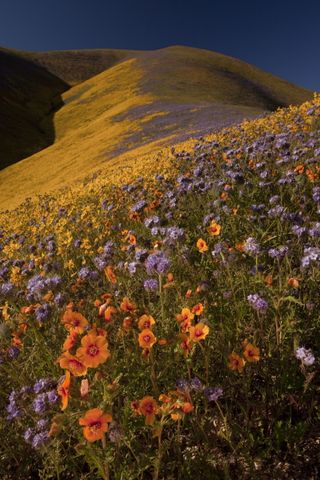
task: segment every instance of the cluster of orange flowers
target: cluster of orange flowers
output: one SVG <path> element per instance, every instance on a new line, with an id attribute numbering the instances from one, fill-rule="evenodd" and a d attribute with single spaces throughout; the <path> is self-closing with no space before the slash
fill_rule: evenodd
<path id="1" fill-rule="evenodd" d="M 95 368 L 106 361 L 110 357 L 110 353 L 108 349 L 108 343 L 106 338 L 107 334 L 105 329 L 94 327 L 90 330 L 81 339 L 75 354 L 69 352 L 77 345 L 80 336 L 89 326 L 87 319 L 80 313 L 68 308 L 62 317 L 61 321 L 69 333 L 63 345 L 63 352 L 58 360 L 60 367 L 66 370 L 65 380 L 58 388 L 58 393 L 61 397 L 63 410 L 67 407 L 68 403 L 71 378 L 70 374 L 77 377 L 86 375 L 88 368 Z"/>
<path id="2" fill-rule="evenodd" d="M 197 343 L 205 339 L 209 332 L 209 327 L 201 321 L 193 325 L 194 317 L 199 317 L 203 312 L 204 308 L 203 304 L 199 303 L 194 306 L 191 310 L 188 308 L 182 308 L 181 312 L 176 315 L 176 319 L 179 324 L 180 330 L 180 338 L 182 341 L 179 346 L 181 347 L 185 356 L 187 357 L 192 348 L 193 343 Z"/>
<path id="3" fill-rule="evenodd" d="M 231 370 L 240 372 L 241 374 L 245 366 L 246 362 L 253 363 L 257 363 L 260 359 L 260 349 L 246 340 L 242 342 L 243 352 L 243 357 L 234 352 L 231 353 L 228 358 L 229 360 L 228 366 Z"/>
<path id="4" fill-rule="evenodd" d="M 219 236 L 221 231 L 221 225 L 220 225 L 213 220 L 207 229 L 208 232 L 210 236 Z M 206 252 L 209 248 L 205 240 L 201 238 L 200 237 L 197 241 L 196 245 L 199 252 L 202 253 Z"/>
<path id="5" fill-rule="evenodd" d="M 192 412 L 194 409 L 189 393 L 178 390 L 174 390 L 160 395 L 158 401 L 151 396 L 146 396 L 140 400 L 135 401 L 131 403 L 131 406 L 135 415 L 140 415 L 145 417 L 145 425 L 153 425 L 157 415 L 163 419 L 169 416 L 172 420 L 177 421 L 183 418 L 183 415 Z"/>

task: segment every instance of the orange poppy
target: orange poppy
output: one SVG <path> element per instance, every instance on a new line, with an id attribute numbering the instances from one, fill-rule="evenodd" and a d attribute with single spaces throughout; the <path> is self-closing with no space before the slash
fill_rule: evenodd
<path id="1" fill-rule="evenodd" d="M 154 318 L 150 315 L 143 314 L 139 319 L 138 326 L 138 327 L 140 330 L 149 329 L 155 324 L 155 322 Z"/>
<path id="2" fill-rule="evenodd" d="M 81 314 L 79 312 L 75 312 L 69 309 L 67 309 L 64 314 L 62 318 L 61 323 L 64 324 L 65 328 L 70 331 L 74 331 L 80 334 L 83 333 L 88 324 L 88 322 L 86 318 Z"/>
<path id="3" fill-rule="evenodd" d="M 191 322 L 194 318 L 194 314 L 191 312 L 189 308 L 183 308 L 180 314 L 177 314 L 176 317 L 177 321 L 180 323 L 184 322 L 188 320 Z"/>
<path id="4" fill-rule="evenodd" d="M 105 271 L 105 274 L 108 280 L 113 284 L 117 283 L 117 278 L 115 274 L 112 266 L 107 266 L 104 271 Z"/>
<path id="5" fill-rule="evenodd" d="M 185 357 L 187 357 L 189 354 L 192 348 L 192 344 L 189 337 L 185 334 L 181 333 L 179 336 L 181 340 L 180 347 L 182 350 Z"/>
<path id="6" fill-rule="evenodd" d="M 123 329 L 128 332 L 132 328 L 133 322 L 133 321 L 132 317 L 128 316 L 124 318 L 122 324 Z"/>
<path id="7" fill-rule="evenodd" d="M 194 407 L 190 402 L 186 402 L 182 404 L 181 409 L 184 413 L 189 413 L 194 410 Z"/>
<path id="8" fill-rule="evenodd" d="M 145 349 L 149 349 L 156 343 L 157 339 L 153 333 L 150 329 L 145 329 L 141 331 L 138 337 L 139 344 L 141 348 Z"/>
<path id="9" fill-rule="evenodd" d="M 219 235 L 221 230 L 221 226 L 217 223 L 214 221 L 213 220 L 207 230 L 208 232 L 211 236 L 217 236 Z"/>
<path id="10" fill-rule="evenodd" d="M 201 238 L 199 238 L 196 244 L 197 247 L 200 253 L 203 253 L 209 250 L 207 243 Z"/>
<path id="11" fill-rule="evenodd" d="M 79 419 L 79 425 L 84 426 L 83 431 L 84 436 L 89 442 L 93 442 L 97 440 L 101 440 L 107 430 L 108 432 L 109 424 L 112 420 L 112 415 L 108 413 L 104 413 L 101 409 L 97 408 L 86 411 L 85 416 Z"/>
<path id="12" fill-rule="evenodd" d="M 193 326 L 190 327 L 189 331 L 190 335 L 190 339 L 194 342 L 198 342 L 205 339 L 209 332 L 209 327 L 200 321 L 197 325 Z"/>
<path id="13" fill-rule="evenodd" d="M 244 348 L 244 350 L 243 354 L 245 358 L 247 361 L 252 363 L 257 362 L 260 360 L 260 349 L 257 347 L 256 347 L 250 343 L 247 343 Z"/>
<path id="14" fill-rule="evenodd" d="M 228 359 L 229 359 L 228 367 L 232 370 L 237 371 L 241 373 L 242 372 L 245 365 L 245 363 L 244 359 L 234 352 L 233 352 L 229 355 Z"/>
<path id="15" fill-rule="evenodd" d="M 82 361 L 77 357 L 73 355 L 72 355 L 68 352 L 64 352 L 59 358 L 59 364 L 61 368 L 69 370 L 74 376 L 82 376 L 86 374 L 87 372 L 87 368 Z"/>
<path id="16" fill-rule="evenodd" d="M 289 286 L 295 289 L 298 289 L 299 287 L 299 280 L 297 278 L 291 277 L 293 278 L 289 278 L 288 283 Z"/>
<path id="17" fill-rule="evenodd" d="M 86 367 L 96 368 L 100 364 L 105 362 L 110 356 L 110 352 L 107 348 L 108 343 L 105 337 L 95 333 L 91 333 L 81 338 L 81 344 L 82 346 L 78 348 L 76 353 L 78 358 L 83 362 Z"/>
<path id="18" fill-rule="evenodd" d="M 120 309 L 123 311 L 127 312 L 131 312 L 135 311 L 137 307 L 136 307 L 135 303 L 130 301 L 128 297 L 124 297 L 120 305 Z"/>
<path id="19" fill-rule="evenodd" d="M 134 245 L 135 246 L 137 242 L 136 243 L 136 239 L 135 235 L 131 234 L 129 234 L 126 239 L 130 245 Z"/>
<path id="20" fill-rule="evenodd" d="M 153 425 L 153 424 L 155 420 L 155 416 L 159 409 L 158 405 L 156 401 L 153 397 L 149 396 L 145 396 L 139 403 L 139 410 L 142 415 L 145 416 L 145 424 L 148 425 Z"/>
<path id="21" fill-rule="evenodd" d="M 112 314 L 113 315 L 117 312 L 116 308 L 112 306 L 108 306 L 105 311 L 104 314 L 104 318 L 106 322 L 111 322 L 112 318 Z"/>
<path id="22" fill-rule="evenodd" d="M 192 309 L 192 313 L 193 313 L 198 316 L 200 316 L 203 312 L 204 308 L 203 304 L 199 303 L 200 304 L 196 304 Z"/>
<path id="23" fill-rule="evenodd" d="M 71 349 L 76 343 L 78 337 L 78 333 L 76 331 L 72 331 L 67 337 L 63 345 L 63 351 L 67 351 Z"/>
<path id="24" fill-rule="evenodd" d="M 67 408 L 69 399 L 69 389 L 71 380 L 70 379 L 70 371 L 67 370 L 63 381 L 59 386 L 58 384 L 57 392 L 58 394 L 61 398 L 61 410 L 65 410 Z"/>

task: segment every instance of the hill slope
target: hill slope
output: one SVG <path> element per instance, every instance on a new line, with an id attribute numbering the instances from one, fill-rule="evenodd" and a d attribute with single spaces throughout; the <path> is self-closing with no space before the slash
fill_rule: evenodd
<path id="1" fill-rule="evenodd" d="M 186 47 L 177 46 L 149 52 L 93 51 L 91 57 L 88 51 L 81 55 L 77 52 L 50 52 L 38 55 L 37 61 L 70 82 L 82 79 L 87 65 L 87 75 L 96 73 L 102 66 L 109 66 L 106 70 L 74 86 L 63 94 L 64 106 L 55 114 L 54 123 L 56 137 L 53 145 L 0 172 L 0 182 L 4 185 L 0 198 L 0 208 L 12 207 L 35 192 L 42 193 L 61 186 L 71 184 L 98 169 L 112 165 L 130 169 L 136 157 L 155 152 L 165 145 L 171 145 L 193 136 L 197 137 L 238 122 L 244 118 L 254 118 L 283 105 L 298 104 L 311 97 L 311 93 L 238 60 L 212 52 Z M 36 54 L 25 54 L 29 59 L 36 60 Z"/>
<path id="2" fill-rule="evenodd" d="M 27 60 L 20 55 L 4 49 L 0 49 L 0 114 L 1 118 L 0 127 L 0 143 L 1 147 L 0 158 L 0 169 L 16 161 L 26 157 L 50 145 L 54 139 L 54 133 L 53 116 L 56 110 L 62 105 L 61 94 L 69 88 L 65 82 L 52 74 L 42 67 Z"/>

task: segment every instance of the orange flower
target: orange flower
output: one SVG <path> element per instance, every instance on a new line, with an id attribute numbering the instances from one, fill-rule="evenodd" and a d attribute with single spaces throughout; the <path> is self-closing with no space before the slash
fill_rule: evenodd
<path id="1" fill-rule="evenodd" d="M 142 330 L 138 337 L 139 344 L 141 348 L 145 349 L 149 349 L 156 343 L 157 339 L 153 333 L 150 329 L 145 329 L 143 330 Z"/>
<path id="2" fill-rule="evenodd" d="M 185 334 L 181 333 L 182 334 L 179 334 L 180 339 L 182 340 L 180 344 L 180 348 L 181 348 L 185 357 L 187 357 L 189 354 L 192 348 L 192 344 L 189 337 Z"/>
<path id="3" fill-rule="evenodd" d="M 245 365 L 245 363 L 244 359 L 234 352 L 233 352 L 228 356 L 229 360 L 228 367 L 232 370 L 233 370 L 237 371 L 241 373 L 242 372 Z"/>
<path id="4" fill-rule="evenodd" d="M 135 303 L 130 301 L 128 298 L 129 297 L 124 297 L 120 305 L 120 309 L 123 311 L 127 312 L 131 312 L 135 311 L 137 307 L 136 307 Z"/>
<path id="5" fill-rule="evenodd" d="M 243 354 L 245 358 L 248 362 L 258 362 L 260 359 L 260 349 L 257 347 L 256 347 L 250 343 L 247 343 L 244 348 L 244 350 Z"/>
<path id="6" fill-rule="evenodd" d="M 174 281 L 174 277 L 172 273 L 170 271 L 167 275 L 167 281 L 170 283 Z"/>
<path id="7" fill-rule="evenodd" d="M 272 275 L 267 275 L 264 279 L 264 280 L 266 284 L 266 285 L 271 286 L 272 286 L 273 282 L 273 278 Z"/>
<path id="8" fill-rule="evenodd" d="M 177 321 L 180 323 L 188 321 L 190 321 L 191 324 L 191 322 L 194 318 L 194 313 L 191 312 L 189 308 L 183 308 L 180 314 L 177 314 L 176 317 Z"/>
<path id="9" fill-rule="evenodd" d="M 106 322 L 111 322 L 112 318 L 112 315 L 116 313 L 117 312 L 116 308 L 112 306 L 108 306 L 105 311 L 104 313 L 104 317 Z"/>
<path id="10" fill-rule="evenodd" d="M 78 336 L 78 334 L 76 331 L 72 331 L 67 337 L 63 345 L 63 351 L 67 351 L 71 349 L 75 344 L 77 340 Z"/>
<path id="11" fill-rule="evenodd" d="M 69 370 L 74 376 L 82 376 L 86 374 L 87 372 L 87 368 L 81 360 L 75 356 L 70 354 L 69 352 L 64 352 L 59 358 L 59 364 L 61 368 Z"/>
<path id="12" fill-rule="evenodd" d="M 298 289 L 299 287 L 299 280 L 296 278 L 292 278 L 294 277 L 290 278 L 289 277 L 288 284 L 289 286 L 295 289 Z"/>
<path id="13" fill-rule="evenodd" d="M 104 271 L 105 271 L 105 274 L 108 280 L 113 284 L 117 283 L 117 278 L 115 274 L 112 266 L 107 266 Z"/>
<path id="14" fill-rule="evenodd" d="M 123 329 L 128 332 L 132 328 L 133 322 L 133 321 L 132 317 L 128 316 L 124 318 L 122 324 Z"/>
<path id="15" fill-rule="evenodd" d="M 142 415 L 146 417 L 145 420 L 145 424 L 148 425 L 153 425 L 153 424 L 155 420 L 155 416 L 158 411 L 159 408 L 157 403 L 155 399 L 154 398 L 150 396 L 145 396 L 139 403 L 139 410 Z"/>
<path id="16" fill-rule="evenodd" d="M 135 235 L 131 234 L 129 234 L 126 239 L 130 245 L 136 245 L 137 241 L 136 243 L 136 239 Z"/>
<path id="17" fill-rule="evenodd" d="M 84 332 L 85 328 L 88 324 L 88 322 L 84 316 L 78 312 L 75 312 L 69 309 L 67 309 L 64 314 L 62 318 L 61 323 L 64 324 L 65 328 L 70 331 L 74 331 L 80 334 Z"/>
<path id="18" fill-rule="evenodd" d="M 196 304 L 192 309 L 192 313 L 196 314 L 194 315 L 200 316 L 202 314 L 204 309 L 203 304 L 199 303 L 200 304 Z"/>
<path id="19" fill-rule="evenodd" d="M 298 174 L 302 174 L 304 171 L 304 166 L 300 164 L 301 165 L 297 165 L 294 169 L 294 172 Z"/>
<path id="20" fill-rule="evenodd" d="M 109 424 L 112 420 L 111 414 L 105 413 L 99 408 L 94 408 L 86 412 L 85 416 L 79 419 L 79 425 L 84 426 L 83 433 L 84 437 L 90 442 L 93 442 L 97 440 L 101 440 L 104 436 L 104 433 L 108 431 Z"/>
<path id="21" fill-rule="evenodd" d="M 81 347 L 77 349 L 77 356 L 84 364 L 87 367 L 95 368 L 102 363 L 103 363 L 110 357 L 110 353 L 107 347 L 107 342 L 106 338 L 95 333 L 92 333 L 85 336 L 81 339 Z"/>
<path id="22" fill-rule="evenodd" d="M 194 342 L 198 342 L 204 339 L 205 339 L 209 332 L 209 327 L 200 321 L 197 325 L 193 326 L 191 326 L 189 331 L 190 335 L 190 339 Z"/>
<path id="23" fill-rule="evenodd" d="M 180 413 L 171 413 L 171 419 L 175 421 L 181 420 L 182 416 Z"/>
<path id="24" fill-rule="evenodd" d="M 194 410 L 194 409 L 193 405 L 189 402 L 186 402 L 181 406 L 181 410 L 185 413 L 189 413 Z"/>
<path id="25" fill-rule="evenodd" d="M 141 316 L 138 323 L 138 326 L 140 330 L 146 329 L 150 329 L 155 323 L 155 321 L 153 317 L 145 314 Z"/>
<path id="26" fill-rule="evenodd" d="M 67 370 L 65 376 L 64 380 L 59 386 L 58 384 L 57 392 L 58 394 L 61 398 L 61 410 L 65 410 L 66 409 L 68 405 L 69 397 L 70 377 L 70 371 Z"/>
<path id="27" fill-rule="evenodd" d="M 199 252 L 203 253 L 207 251 L 208 251 L 208 247 L 206 242 L 204 242 L 206 241 L 200 238 L 197 242 L 196 245 L 199 251 Z"/>
<path id="28" fill-rule="evenodd" d="M 219 235 L 221 230 L 221 226 L 214 221 L 213 220 L 207 230 L 208 232 L 211 236 L 217 236 Z"/>

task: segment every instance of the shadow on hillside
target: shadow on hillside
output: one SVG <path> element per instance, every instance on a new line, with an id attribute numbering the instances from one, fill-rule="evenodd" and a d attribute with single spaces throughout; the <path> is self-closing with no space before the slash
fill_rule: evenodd
<path id="1" fill-rule="evenodd" d="M 55 142 L 54 114 L 63 106 L 62 93 L 68 89 L 69 85 L 53 75 L 40 66 L 17 55 L 0 50 L 0 170 L 45 148 Z"/>

